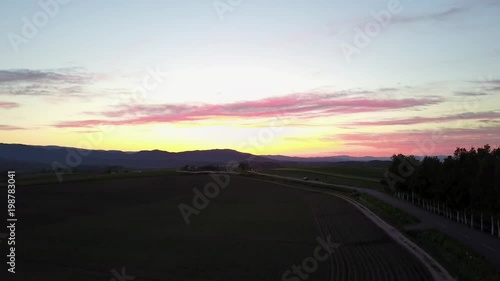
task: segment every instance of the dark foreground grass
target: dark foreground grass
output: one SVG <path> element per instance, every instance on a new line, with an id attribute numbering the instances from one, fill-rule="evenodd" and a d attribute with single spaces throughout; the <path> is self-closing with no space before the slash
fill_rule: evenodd
<path id="1" fill-rule="evenodd" d="M 333 252 L 329 260 L 318 263 L 318 268 L 308 275 L 308 280 L 359 280 L 360 276 L 376 276 L 371 280 L 428 280 L 428 272 L 414 258 L 347 202 L 332 196 L 313 191 L 303 190 L 237 176 L 228 177 L 228 185 L 209 201 L 198 213 L 191 216 L 189 224 L 185 222 L 179 209 L 179 204 L 193 205 L 194 189 L 203 190 L 208 183 L 214 182 L 214 176 L 225 177 L 221 175 L 191 175 L 187 174 L 97 181 L 87 181 L 35 186 L 19 189 L 18 216 L 22 221 L 16 229 L 17 246 L 16 255 L 17 280 L 55 281 L 60 280 L 113 280 L 112 269 L 121 272 L 124 267 L 134 281 L 169 280 L 217 281 L 224 280 L 283 280 L 283 273 L 312 256 L 318 245 L 317 238 L 330 236 L 342 246 Z M 390 278 L 383 278 L 381 272 L 386 272 Z"/>
<path id="2" fill-rule="evenodd" d="M 412 216 L 398 208 L 392 206 L 372 196 L 365 194 L 360 194 L 357 197 L 358 201 L 367 207 L 376 214 L 383 219 L 392 225 L 397 227 L 401 229 L 407 226 L 415 224 L 420 222 L 416 217 Z"/>
<path id="3" fill-rule="evenodd" d="M 413 230 L 408 232 L 408 235 L 428 253 L 438 260 L 455 278 L 458 281 L 496 281 L 500 280 L 500 272 L 488 261 L 483 257 L 477 254 L 452 238 L 434 229 L 426 230 Z"/>
<path id="4" fill-rule="evenodd" d="M 261 184 L 257 181 L 242 180 L 231 176 L 231 184 L 201 212 L 191 217 L 191 223 L 186 225 L 178 209 L 180 203 L 192 204 L 193 188 L 201 188 L 213 180 L 207 175 L 194 175 L 178 176 L 164 175 L 159 177 L 127 178 L 106 181 L 88 181 L 38 186 L 19 190 L 19 216 L 24 221 L 17 230 L 19 245 L 17 250 L 19 277 L 27 277 L 19 280 L 82 280 L 108 280 L 112 279 L 111 268 L 119 271 L 125 266 L 128 274 L 136 276 L 135 280 L 280 280 L 283 272 L 310 255 L 316 245 L 315 238 L 319 235 L 310 216 L 311 208 L 303 196 L 315 197 L 314 193 Z M 462 247 L 438 236 L 420 232 L 412 232 L 414 240 L 436 258 L 455 276 L 460 276 L 461 280 L 500 280 L 483 261 L 464 260 Z M 388 216 L 400 220 L 401 214 L 365 197 L 365 201 L 378 208 Z M 328 276 L 328 266 L 323 265 L 309 280 L 320 280 Z M 481 279 L 474 279 L 474 274 L 479 268 Z M 293 181 L 274 180 L 295 185 Z M 303 182 L 303 186 L 321 188 Z M 344 193 L 352 193 L 346 190 L 338 189 Z M 345 225 L 354 226 L 355 221 Z"/>
<path id="5" fill-rule="evenodd" d="M 312 254 L 317 245 L 316 239 L 319 235 L 314 221 L 310 215 L 310 206 L 303 199 L 303 192 L 282 187 L 268 187 L 255 182 L 231 177 L 230 184 L 199 213 L 190 217 L 190 223 L 186 224 L 179 209 L 181 203 L 193 206 L 194 188 L 202 190 L 205 185 L 214 181 L 209 175 L 183 175 L 68 183 L 36 186 L 19 189 L 18 217 L 23 219 L 17 231 L 17 280 L 112 280 L 112 268 L 120 272 L 124 266 L 128 275 L 137 276 L 133 281 L 155 280 L 281 280 L 282 273 Z M 325 280 L 330 272 L 326 261 L 311 276 L 312 280 Z"/>
<path id="6" fill-rule="evenodd" d="M 390 224 L 401 229 L 407 226 L 421 222 L 415 217 L 410 215 L 403 211 L 369 195 L 346 189 L 327 187 L 321 185 L 317 185 L 313 183 L 306 183 L 283 179 L 271 178 L 273 177 L 251 174 L 246 176 L 248 176 L 295 185 L 296 186 L 313 187 L 319 190 L 332 191 L 332 190 L 351 197 L 352 198 L 357 200 Z"/>
<path id="7" fill-rule="evenodd" d="M 281 179 L 268 176 L 253 174 L 248 174 L 244 176 L 264 179 L 293 185 L 299 187 L 301 186 L 310 188 L 312 187 L 318 190 L 335 191 L 341 194 L 346 195 L 356 200 L 364 205 L 383 219 L 392 225 L 401 229 L 407 226 L 421 222 L 415 217 L 410 215 L 398 208 L 392 206 L 370 195 L 342 188 L 327 187 L 313 183 L 314 182 L 309 183 L 299 182 L 292 180 Z"/>

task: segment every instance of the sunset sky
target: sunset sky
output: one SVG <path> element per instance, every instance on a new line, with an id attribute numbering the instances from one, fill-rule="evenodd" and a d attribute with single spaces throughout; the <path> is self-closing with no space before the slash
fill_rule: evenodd
<path id="1" fill-rule="evenodd" d="M 459 1 L 362 0 L 358 1 L 271 0 L 64 1 L 48 0 L 34 1 L 3 0 L 0 6 L 0 142 L 134 151 L 157 149 L 169 151 L 226 148 L 257 154 L 277 154 L 307 156 L 354 155 L 390 156 L 395 153 L 426 155 L 451 154 L 456 147 L 482 146 L 487 143 L 496 148 L 500 143 L 500 1 L 475 0 Z"/>

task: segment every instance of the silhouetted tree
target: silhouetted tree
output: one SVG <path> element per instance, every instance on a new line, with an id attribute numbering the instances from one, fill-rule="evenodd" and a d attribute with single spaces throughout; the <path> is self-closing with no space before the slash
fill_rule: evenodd
<path id="1" fill-rule="evenodd" d="M 500 214 L 500 148 L 492 149 L 488 144 L 480 148 L 471 147 L 469 150 L 457 147 L 453 155 L 441 160 L 436 157 L 425 157 L 421 162 L 412 156 L 407 156 L 400 154 L 391 156 L 392 161 L 387 173 L 396 179 L 392 183 L 396 191 L 414 192 L 424 199 L 443 203 L 447 206 L 454 209 L 471 209 L 494 214 Z"/>
<path id="2" fill-rule="evenodd" d="M 249 165 L 247 161 L 243 161 L 239 163 L 238 168 L 238 169 L 242 171 L 246 171 L 249 170 Z"/>

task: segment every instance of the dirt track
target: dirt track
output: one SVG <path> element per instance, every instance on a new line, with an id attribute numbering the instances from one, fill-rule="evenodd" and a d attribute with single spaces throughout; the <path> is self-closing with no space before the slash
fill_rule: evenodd
<path id="1" fill-rule="evenodd" d="M 330 236 L 340 245 L 326 261 L 318 263 L 317 269 L 309 275 L 307 280 L 432 280 L 426 268 L 401 246 L 395 242 L 350 204 L 333 196 L 232 176 L 230 184 L 198 214 L 190 217 L 190 224 L 186 225 L 178 208 L 179 203 L 192 204 L 193 188 L 203 189 L 204 184 L 214 181 L 206 175 L 184 175 L 155 178 L 145 178 L 29 187 L 19 191 L 18 216 L 22 222 L 18 230 L 18 272 L 15 280 L 110 280 L 113 276 L 110 270 L 125 267 L 127 274 L 135 276 L 135 280 L 282 280 L 283 273 L 312 255 L 318 245 L 317 238 Z"/>

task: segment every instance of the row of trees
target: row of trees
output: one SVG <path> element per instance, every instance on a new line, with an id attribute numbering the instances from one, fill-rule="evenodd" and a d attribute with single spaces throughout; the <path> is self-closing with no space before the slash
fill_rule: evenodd
<path id="1" fill-rule="evenodd" d="M 500 216 L 500 148 L 492 149 L 488 144 L 481 148 L 468 150 L 464 148 L 457 148 L 452 156 L 442 159 L 435 157 L 426 157 L 420 160 L 413 156 L 406 156 L 401 154 L 392 156 L 392 162 L 385 176 L 385 182 L 391 191 L 404 193 L 433 202 L 438 202 L 444 206 L 457 210 L 474 210 Z"/>
<path id="2" fill-rule="evenodd" d="M 228 164 L 222 165 L 208 164 L 200 166 L 195 166 L 185 165 L 179 169 L 186 171 L 226 171 L 229 169 L 236 169 L 236 168 L 240 171 L 246 171 L 250 169 L 250 164 L 246 161 L 242 161 L 240 162 L 239 162 L 237 167 Z"/>

